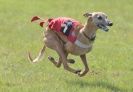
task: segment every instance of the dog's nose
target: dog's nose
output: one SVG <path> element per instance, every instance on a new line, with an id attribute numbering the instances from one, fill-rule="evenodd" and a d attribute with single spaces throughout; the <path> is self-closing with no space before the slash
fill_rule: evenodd
<path id="1" fill-rule="evenodd" d="M 110 22 L 109 21 L 108 26 L 113 26 L 113 24 L 114 23 Z"/>

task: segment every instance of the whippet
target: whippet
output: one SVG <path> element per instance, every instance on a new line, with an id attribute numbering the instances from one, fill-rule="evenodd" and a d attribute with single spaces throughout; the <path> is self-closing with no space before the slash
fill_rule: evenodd
<path id="1" fill-rule="evenodd" d="M 48 56 L 48 58 L 56 67 L 60 67 L 62 63 L 63 65 L 65 70 L 67 70 L 75 74 L 77 74 L 80 76 L 84 76 L 89 70 L 89 69 L 86 58 L 86 54 L 91 51 L 96 35 L 96 31 L 99 29 L 100 29 L 107 32 L 109 30 L 108 26 L 112 26 L 114 24 L 108 19 L 106 14 L 102 12 L 95 12 L 91 13 L 86 13 L 82 15 L 85 17 L 86 17 L 87 22 L 83 25 L 79 22 L 75 20 L 70 18 L 62 17 L 50 19 L 45 20 L 40 18 L 41 17 L 36 16 L 32 18 L 32 22 L 39 21 L 38 23 L 44 28 L 46 28 L 46 31 L 44 31 L 44 45 L 38 56 L 33 60 L 31 57 L 30 52 L 29 54 L 29 58 L 31 62 L 35 62 L 39 61 L 41 57 L 42 57 L 46 47 L 50 48 L 56 51 L 59 57 L 59 59 L 57 62 L 52 56 Z M 78 69 L 78 70 L 72 68 L 68 65 L 68 61 L 69 63 L 73 63 L 76 62 L 72 59 L 67 59 L 67 57 L 69 53 L 80 56 L 81 60 L 83 63 L 85 68 L 81 70 Z M 47 24 L 47 25 L 44 24 L 48 23 Z"/>

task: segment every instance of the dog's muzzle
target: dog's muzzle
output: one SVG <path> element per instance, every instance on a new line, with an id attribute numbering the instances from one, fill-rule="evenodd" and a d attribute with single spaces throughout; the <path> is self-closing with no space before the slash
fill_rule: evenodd
<path id="1" fill-rule="evenodd" d="M 108 26 L 106 26 L 102 24 L 98 24 L 97 27 L 102 30 L 107 32 L 109 30 Z"/>
<path id="2" fill-rule="evenodd" d="M 99 29 L 102 29 L 103 31 L 108 32 L 109 31 L 109 27 L 113 26 L 113 23 L 112 22 L 109 22 L 107 25 L 104 25 L 104 24 L 97 24 L 97 26 Z M 108 27 L 108 26 L 110 26 Z"/>
<path id="3" fill-rule="evenodd" d="M 108 26 L 113 26 L 113 24 L 114 23 L 110 22 L 109 21 Z"/>

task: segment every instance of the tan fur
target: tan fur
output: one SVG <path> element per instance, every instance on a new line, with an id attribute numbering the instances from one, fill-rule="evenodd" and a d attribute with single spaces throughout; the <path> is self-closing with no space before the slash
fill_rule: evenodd
<path id="1" fill-rule="evenodd" d="M 93 41 L 89 40 L 83 33 L 83 32 L 90 38 L 91 38 L 96 35 L 96 32 L 98 28 L 96 25 L 96 23 L 102 23 L 106 25 L 107 24 L 106 22 L 108 21 L 104 21 L 106 17 L 106 15 L 104 13 L 100 12 L 96 12 L 92 13 L 85 13 L 84 16 L 87 17 L 87 20 L 84 26 L 82 24 L 78 26 L 75 30 L 79 30 L 80 31 L 76 31 L 77 39 L 78 40 L 83 43 L 89 46 L 89 48 L 82 48 L 73 43 L 72 43 L 69 41 L 67 39 L 64 35 L 62 35 L 59 33 L 57 33 L 47 28 L 46 27 L 46 31 L 44 33 L 44 42 L 45 44 L 43 48 L 40 52 L 37 58 L 33 60 L 32 59 L 29 53 L 29 57 L 30 61 L 35 62 L 39 61 L 39 60 L 44 52 L 45 50 L 45 46 L 52 49 L 56 51 L 59 56 L 59 60 L 57 61 L 55 61 L 53 57 L 50 56 L 48 57 L 51 62 L 57 67 L 60 67 L 62 63 L 64 67 L 64 69 L 65 69 L 71 72 L 79 75 L 80 76 L 84 76 L 89 70 L 89 69 L 86 58 L 86 54 L 91 51 L 93 45 Z M 70 67 L 69 68 L 68 62 L 72 62 L 75 60 L 71 59 L 67 59 L 67 57 L 70 52 L 71 54 L 80 56 L 81 60 L 83 63 L 85 68 L 82 70 L 77 70 Z M 97 18 L 97 16 L 101 15 L 104 20 L 102 21 L 101 19 L 100 22 Z M 103 23 L 104 22 L 106 23 Z"/>

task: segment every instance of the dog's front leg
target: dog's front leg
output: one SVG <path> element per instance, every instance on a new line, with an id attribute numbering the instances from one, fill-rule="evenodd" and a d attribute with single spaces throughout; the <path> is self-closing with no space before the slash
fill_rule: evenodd
<path id="1" fill-rule="evenodd" d="M 67 52 L 65 52 L 62 46 L 58 44 L 57 43 L 58 47 L 57 45 L 58 48 L 56 48 L 56 52 L 57 52 L 62 61 L 62 63 L 64 67 L 64 69 L 76 74 L 77 74 L 81 71 L 79 70 L 77 70 L 72 68 L 68 65 L 68 61 L 67 56 L 68 56 Z"/>
<path id="2" fill-rule="evenodd" d="M 85 67 L 85 69 L 78 74 L 80 77 L 84 76 L 89 70 L 89 68 L 87 62 L 87 61 L 85 53 L 84 55 L 80 55 L 80 57 Z"/>

